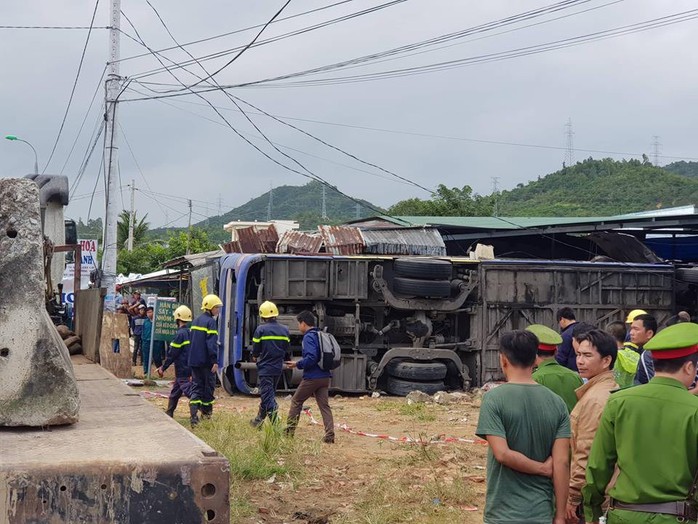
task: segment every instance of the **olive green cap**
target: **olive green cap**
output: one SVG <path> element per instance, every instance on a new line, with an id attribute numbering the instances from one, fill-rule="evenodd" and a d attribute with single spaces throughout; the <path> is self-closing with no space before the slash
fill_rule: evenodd
<path id="1" fill-rule="evenodd" d="M 685 322 L 670 326 L 662 330 L 644 345 L 644 349 L 651 351 L 654 358 L 661 359 L 669 359 L 680 358 L 698 352 L 698 324 L 690 322 Z"/>
<path id="2" fill-rule="evenodd" d="M 549 351 L 553 352 L 557 349 L 556 346 L 562 343 L 562 338 L 559 333 L 548 327 L 540 324 L 532 324 L 525 329 L 534 334 L 537 338 L 539 342 L 538 349 L 544 351 Z"/>

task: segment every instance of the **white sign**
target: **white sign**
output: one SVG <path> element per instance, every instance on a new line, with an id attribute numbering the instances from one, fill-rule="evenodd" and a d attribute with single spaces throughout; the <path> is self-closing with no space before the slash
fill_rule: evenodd
<path id="1" fill-rule="evenodd" d="M 90 273 L 97 268 L 97 259 L 98 241 L 93 239 L 82 239 L 77 241 L 81 246 L 81 278 L 80 289 L 88 289 L 90 280 Z M 63 289 L 62 300 L 67 303 L 74 304 L 74 264 L 67 264 L 62 278 Z"/>

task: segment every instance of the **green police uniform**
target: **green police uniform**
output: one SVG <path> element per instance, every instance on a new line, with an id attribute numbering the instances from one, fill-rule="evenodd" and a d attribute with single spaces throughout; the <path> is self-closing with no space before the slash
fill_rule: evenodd
<path id="1" fill-rule="evenodd" d="M 560 334 L 544 325 L 534 324 L 527 327 L 526 330 L 536 335 L 539 341 L 538 352 L 544 360 L 533 373 L 532 378 L 538 383 L 551 390 L 563 399 L 570 413 L 577 402 L 576 389 L 582 386 L 583 382 L 577 373 L 559 364 L 554 358 L 554 354 L 562 339 Z"/>
<path id="2" fill-rule="evenodd" d="M 677 379 L 656 375 L 648 384 L 619 391 L 611 396 L 604 411 L 591 449 L 586 474 L 587 485 L 583 489 L 585 520 L 589 522 L 597 522 L 602 510 L 606 489 L 617 465 L 619 474 L 615 484 L 609 492 L 612 501 L 607 524 L 657 524 L 696 523 L 695 514 L 681 520 L 676 510 L 688 497 L 698 466 L 698 399 Z M 646 346 L 657 360 L 679 358 L 698 352 L 698 324 L 684 323 L 669 327 L 658 333 Z"/>

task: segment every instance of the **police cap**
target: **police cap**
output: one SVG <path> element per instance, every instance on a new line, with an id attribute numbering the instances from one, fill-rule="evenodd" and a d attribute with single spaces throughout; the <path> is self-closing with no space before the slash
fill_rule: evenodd
<path id="1" fill-rule="evenodd" d="M 662 330 L 644 345 L 644 349 L 651 351 L 653 358 L 660 359 L 672 359 L 684 357 L 692 354 L 698 352 L 698 324 L 689 322 L 685 322 L 670 326 Z"/>
<path id="2" fill-rule="evenodd" d="M 539 342 L 538 347 L 539 351 L 553 352 L 557 349 L 557 345 L 562 344 L 562 339 L 559 333 L 548 327 L 540 324 L 532 324 L 525 329 L 534 334 L 537 338 Z"/>

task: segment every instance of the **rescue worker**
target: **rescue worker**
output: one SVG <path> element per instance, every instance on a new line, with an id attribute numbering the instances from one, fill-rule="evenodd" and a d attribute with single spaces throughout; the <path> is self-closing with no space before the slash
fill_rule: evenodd
<path id="1" fill-rule="evenodd" d="M 538 341 L 537 357 L 535 363 L 537 369 L 533 372 L 532 377 L 535 382 L 548 388 L 562 398 L 566 405 L 569 413 L 574 407 L 577 401 L 575 390 L 583 385 L 579 375 L 556 361 L 555 354 L 558 345 L 562 343 L 562 338 L 560 334 L 546 326 L 538 324 L 532 324 L 525 329 L 534 334 Z"/>
<path id="2" fill-rule="evenodd" d="M 259 306 L 259 312 L 262 322 L 256 329 L 253 336 L 253 345 L 252 356 L 256 359 L 258 380 L 258 388 L 261 396 L 259 411 L 256 417 L 249 422 L 255 428 L 260 428 L 267 415 L 273 423 L 277 421 L 277 412 L 278 408 L 275 397 L 276 386 L 281 375 L 286 358 L 289 351 L 290 337 L 289 330 L 285 325 L 279 324 L 276 320 L 279 314 L 277 306 L 273 302 L 265 301 Z"/>
<path id="3" fill-rule="evenodd" d="M 175 380 L 170 391 L 166 413 L 168 416 L 172 417 L 176 409 L 178 402 L 182 395 L 190 398 L 191 388 L 191 370 L 188 364 L 188 358 L 191 334 L 187 324 L 192 321 L 193 316 L 191 311 L 186 305 L 180 305 L 174 312 L 174 318 L 178 328 L 174 338 L 171 343 L 166 359 L 162 366 L 157 369 L 158 376 L 163 377 L 164 373 L 170 366 L 174 364 L 175 370 Z"/>
<path id="4" fill-rule="evenodd" d="M 617 358 L 613 369 L 615 380 L 619 387 L 624 388 L 632 386 L 639 362 L 640 356 L 636 349 L 626 346 L 625 338 L 627 331 L 625 324 L 620 321 L 615 321 L 608 324 L 605 329 L 606 333 L 613 337 L 616 343 L 617 349 Z"/>
<path id="5" fill-rule="evenodd" d="M 607 487 L 615 472 L 619 472 L 614 485 L 609 491 L 611 502 L 607 524 L 626 524 L 646 523 L 659 524 L 696 523 L 698 515 L 695 503 L 695 484 L 698 462 L 698 399 L 687 390 L 695 376 L 698 359 L 698 323 L 682 323 L 666 328 L 645 344 L 654 361 L 655 375 L 646 385 L 621 390 L 611 395 L 604 411 L 590 451 L 586 474 L 586 485 L 582 490 L 586 523 L 598 522 Z"/>
<path id="6" fill-rule="evenodd" d="M 217 361 L 218 357 L 218 344 L 217 317 L 222 303 L 219 297 L 213 294 L 208 294 L 202 300 L 202 314 L 193 321 L 191 328 L 191 340 L 188 358 L 188 363 L 192 373 L 192 383 L 190 399 L 190 421 L 192 428 L 199 423 L 198 411 L 205 418 L 210 418 L 213 410 L 215 383 L 218 369 Z"/>

